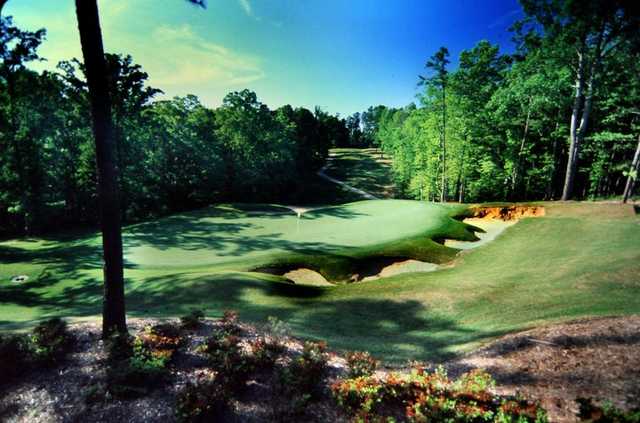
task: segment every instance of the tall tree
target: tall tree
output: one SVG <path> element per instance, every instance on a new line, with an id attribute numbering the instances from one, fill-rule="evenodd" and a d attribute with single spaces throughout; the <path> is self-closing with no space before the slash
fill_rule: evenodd
<path id="1" fill-rule="evenodd" d="M 634 186 L 640 170 L 640 136 L 638 136 L 638 141 L 635 153 L 629 170 L 627 175 L 627 179 L 624 190 L 623 195 L 623 203 L 626 203 L 633 192 Z"/>
<path id="2" fill-rule="evenodd" d="M 526 14 L 536 19 L 543 27 L 549 40 L 560 45 L 573 52 L 572 66 L 574 73 L 574 88 L 573 103 L 570 124 L 570 144 L 562 200 L 569 200 L 572 196 L 581 147 L 586 135 L 595 95 L 606 58 L 612 54 L 628 37 L 638 37 L 639 17 L 637 3 L 632 0 L 598 0 L 586 2 L 577 0 L 521 0 Z"/>
<path id="3" fill-rule="evenodd" d="M 107 67 L 104 52 L 97 4 L 97 0 L 76 0 L 76 12 L 91 105 L 98 172 L 98 188 L 100 203 L 101 226 L 103 243 L 104 269 L 105 285 L 103 307 L 103 336 L 107 336 L 115 330 L 122 332 L 127 331 L 125 309 L 123 259 L 118 182 L 117 151 L 113 128 L 111 100 L 108 88 Z M 204 7 L 205 0 L 188 0 L 192 3 Z"/>
<path id="4" fill-rule="evenodd" d="M 116 153 L 117 149 L 113 128 L 111 100 L 108 88 L 107 68 L 102 40 L 98 9 L 96 0 L 76 0 L 76 11 L 90 99 L 95 143 L 98 174 L 98 190 L 100 205 L 100 218 L 103 246 L 104 268 L 103 336 L 107 336 L 114 331 L 123 332 L 127 331 L 125 308 L 122 239 L 121 230 L 117 159 Z"/>
<path id="5" fill-rule="evenodd" d="M 451 62 L 448 60 L 449 54 L 447 47 L 441 47 L 427 62 L 425 66 L 433 71 L 433 75 L 429 77 L 420 76 L 421 80 L 440 91 L 441 99 L 441 121 L 440 136 L 442 168 L 441 193 L 441 202 L 447 201 L 447 173 L 446 150 L 446 134 L 447 124 L 446 117 L 447 113 L 446 104 L 446 93 L 448 78 L 448 74 L 447 65 Z"/>

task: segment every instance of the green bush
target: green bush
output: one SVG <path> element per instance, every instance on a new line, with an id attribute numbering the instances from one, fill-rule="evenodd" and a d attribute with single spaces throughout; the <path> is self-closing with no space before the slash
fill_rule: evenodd
<path id="1" fill-rule="evenodd" d="M 305 342 L 302 354 L 293 360 L 286 366 L 281 366 L 277 368 L 274 386 L 274 398 L 271 404 L 272 410 L 272 419 L 280 421 L 285 421 L 295 419 L 305 414 L 307 405 L 319 396 L 319 387 L 325 375 L 327 368 L 328 355 L 326 351 L 326 344 L 322 342 Z"/>
<path id="2" fill-rule="evenodd" d="M 251 359 L 255 368 L 260 369 L 271 368 L 282 354 L 285 350 L 285 346 L 273 338 L 263 337 L 259 337 L 250 343 L 250 347 L 252 355 Z"/>
<path id="3" fill-rule="evenodd" d="M 239 325 L 238 318 L 238 312 L 231 310 L 225 310 L 222 317 L 220 321 L 221 323 L 223 332 L 232 335 L 238 335 L 241 333 L 241 329 Z"/>
<path id="4" fill-rule="evenodd" d="M 179 422 L 200 423 L 222 421 L 228 421 L 232 413 L 228 391 L 216 378 L 207 375 L 205 376 L 200 376 L 195 383 L 189 382 L 186 385 L 177 395 L 176 408 L 176 416 Z"/>
<path id="5" fill-rule="evenodd" d="M 349 378 L 355 378 L 363 376 L 369 376 L 376 372 L 379 362 L 379 361 L 375 359 L 367 352 L 356 352 L 348 352 L 346 355 L 347 366 L 349 371 Z"/>
<path id="6" fill-rule="evenodd" d="M 63 360 L 73 344 L 73 336 L 68 332 L 66 322 L 57 317 L 49 320 L 42 322 L 35 327 L 31 339 L 32 343 L 31 347 L 34 361 L 39 364 L 48 365 L 53 365 Z"/>
<path id="7" fill-rule="evenodd" d="M 200 328 L 200 327 L 205 316 L 203 311 L 198 309 L 194 309 L 189 314 L 185 315 L 180 318 L 181 324 L 181 328 L 189 330 L 194 330 Z"/>
<path id="8" fill-rule="evenodd" d="M 504 398 L 492 394 L 490 390 L 494 382 L 488 374 L 478 371 L 474 371 L 464 375 L 457 381 L 450 380 L 442 369 L 430 374 L 417 368 L 410 375 L 390 374 L 384 379 L 366 376 L 338 381 L 332 387 L 333 394 L 340 406 L 357 421 L 386 421 L 390 419 L 399 419 L 414 422 L 440 421 L 455 422 L 498 422 L 502 423 L 547 422 L 546 414 L 538 404 L 519 398 Z"/>
<path id="9" fill-rule="evenodd" d="M 132 337 L 127 334 L 115 334 L 107 342 L 108 361 L 109 365 L 107 369 L 107 390 L 113 395 L 120 398 L 133 398 L 145 395 L 158 386 L 165 382 L 169 374 L 167 365 L 180 342 L 174 338 L 161 335 L 175 335 L 175 331 L 164 326 L 148 328 L 139 337 Z"/>
<path id="10" fill-rule="evenodd" d="M 254 367 L 251 357 L 245 354 L 240 344 L 240 338 L 225 332 L 216 332 L 206 340 L 202 350 L 207 356 L 213 369 L 218 372 L 218 382 L 222 383 L 231 390 L 230 396 L 242 390 L 246 384 L 248 378 Z"/>
<path id="11" fill-rule="evenodd" d="M 609 402 L 605 402 L 602 406 L 595 405 L 592 399 L 578 398 L 577 401 L 580 407 L 578 416 L 581 421 L 597 423 L 640 423 L 640 408 L 636 408 L 628 411 L 624 411 L 617 408 Z"/>

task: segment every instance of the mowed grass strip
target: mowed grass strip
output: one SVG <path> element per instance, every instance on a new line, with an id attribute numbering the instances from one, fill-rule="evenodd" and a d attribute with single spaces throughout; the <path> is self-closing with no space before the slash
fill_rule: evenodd
<path id="1" fill-rule="evenodd" d="M 127 273 L 127 299 L 130 315 L 163 317 L 180 315 L 195 307 L 204 308 L 209 316 L 219 316 L 224 309 L 237 309 L 243 319 L 259 322 L 273 315 L 290 323 L 296 335 L 326 340 L 336 349 L 367 350 L 388 362 L 398 363 L 408 359 L 441 360 L 459 352 L 466 351 L 505 333 L 548 323 L 588 316 L 640 314 L 640 221 L 630 207 L 583 203 L 578 205 L 546 203 L 547 217 L 524 219 L 508 229 L 493 242 L 459 256 L 453 266 L 431 273 L 405 274 L 369 282 L 343 285 L 330 288 L 289 285 L 277 276 L 234 270 L 232 265 L 213 261 L 207 266 L 185 264 L 171 269 L 131 261 Z M 31 326 L 35 320 L 52 315 L 85 317 L 97 315 L 100 309 L 100 268 L 90 261 L 86 267 L 72 252 L 80 252 L 94 241 L 76 241 L 55 246 L 52 241 L 2 242 L 1 327 L 17 329 Z M 42 275 L 27 289 L 23 286 L 7 286 L 5 275 L 21 269 Z M 58 262 L 49 268 L 45 258 L 52 248 L 64 248 L 70 261 L 63 269 Z M 372 213 L 375 206 L 351 206 L 346 210 Z M 26 261 L 32 253 L 35 260 Z"/>
<path id="2" fill-rule="evenodd" d="M 329 176 L 333 177 L 349 185 L 369 193 L 379 198 L 394 198 L 394 186 L 393 177 L 391 169 L 391 160 L 383 154 L 381 150 L 377 148 L 335 148 L 330 150 L 330 155 L 329 166 L 326 172 Z"/>

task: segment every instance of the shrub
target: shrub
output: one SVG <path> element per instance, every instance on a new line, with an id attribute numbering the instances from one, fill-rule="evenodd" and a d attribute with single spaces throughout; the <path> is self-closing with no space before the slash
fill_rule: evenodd
<path id="1" fill-rule="evenodd" d="M 290 336 L 291 330 L 289 325 L 285 322 L 273 316 L 268 316 L 268 323 L 265 328 L 265 331 L 268 335 L 273 341 L 283 345 L 285 345 L 287 341 Z"/>
<path id="2" fill-rule="evenodd" d="M 200 375 L 195 383 L 188 382 L 184 388 L 177 394 L 176 409 L 176 413 L 178 421 L 183 422 L 199 422 L 228 421 L 232 413 L 228 392 L 218 380 L 210 375 Z"/>
<path id="3" fill-rule="evenodd" d="M 293 360 L 286 366 L 277 367 L 274 389 L 274 398 L 272 402 L 272 420 L 284 421 L 293 419 L 305 413 L 307 405 L 318 396 L 318 387 L 326 372 L 328 356 L 325 342 L 305 342 L 302 354 Z"/>
<path id="4" fill-rule="evenodd" d="M 580 407 L 578 417 L 583 421 L 597 423 L 640 423 L 640 408 L 632 409 L 634 410 L 624 411 L 617 408 L 610 402 L 606 402 L 601 406 L 594 404 L 592 399 L 578 398 L 577 401 Z"/>
<path id="5" fill-rule="evenodd" d="M 379 362 L 379 361 L 374 359 L 368 352 L 350 352 L 345 355 L 349 372 L 349 378 L 355 378 L 363 376 L 369 376 L 376 372 Z"/>
<path id="6" fill-rule="evenodd" d="M 28 367 L 29 363 L 28 361 L 30 353 L 28 336 L 22 335 L 0 335 L 0 372 L 3 376 L 0 380 L 0 385 L 22 374 Z"/>
<path id="7" fill-rule="evenodd" d="M 199 309 L 194 309 L 189 314 L 185 315 L 180 318 L 182 329 L 193 330 L 197 329 L 200 327 L 205 316 L 203 311 Z"/>
<path id="8" fill-rule="evenodd" d="M 217 332 L 207 339 L 202 350 L 207 355 L 212 367 L 218 372 L 218 382 L 226 385 L 234 393 L 240 391 L 245 385 L 250 373 L 253 369 L 252 360 L 244 352 L 240 344 L 240 338 L 225 332 Z"/>
<path id="9" fill-rule="evenodd" d="M 238 312 L 231 310 L 225 310 L 223 313 L 223 317 L 221 318 L 222 330 L 228 334 L 237 335 L 241 333 L 241 330 L 238 323 Z"/>
<path id="10" fill-rule="evenodd" d="M 383 379 L 367 376 L 343 380 L 335 383 L 332 387 L 333 394 L 340 406 L 357 420 L 366 421 L 385 421 L 389 419 L 400 419 L 419 422 L 434 421 L 469 422 L 546 422 L 546 414 L 537 404 L 518 398 L 504 398 L 496 396 L 489 391 L 494 381 L 486 373 L 475 371 L 462 376 L 458 381 L 451 381 L 442 368 L 430 374 L 419 369 L 408 375 L 391 374 Z"/>
<path id="11" fill-rule="evenodd" d="M 172 324 L 161 324 L 153 326 L 147 326 L 142 334 L 137 337 L 140 343 L 139 352 L 155 358 L 163 357 L 170 360 L 178 349 L 184 342 L 178 327 Z"/>
<path id="12" fill-rule="evenodd" d="M 260 337 L 250 343 L 250 347 L 252 355 L 252 360 L 255 367 L 263 369 L 272 367 L 285 350 L 285 346 L 272 338 L 264 337 Z"/>
<path id="13" fill-rule="evenodd" d="M 32 336 L 32 350 L 34 361 L 41 364 L 48 365 L 55 364 L 64 359 L 73 343 L 73 336 L 68 332 L 66 322 L 57 317 L 43 322 L 34 328 Z"/>
<path id="14" fill-rule="evenodd" d="M 132 337 L 127 334 L 115 334 L 108 340 L 107 345 L 109 367 L 107 369 L 107 389 L 113 395 L 122 398 L 132 398 L 144 395 L 164 382 L 168 375 L 167 365 L 180 343 L 180 338 L 175 338 L 175 328 L 165 325 L 161 325 L 153 327 L 146 328 L 144 333 L 137 337 Z"/>

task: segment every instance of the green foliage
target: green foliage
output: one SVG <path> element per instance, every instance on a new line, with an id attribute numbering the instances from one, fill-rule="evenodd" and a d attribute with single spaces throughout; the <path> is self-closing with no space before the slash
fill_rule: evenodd
<path id="1" fill-rule="evenodd" d="M 315 114 L 304 108 L 293 109 L 289 106 L 273 111 L 259 101 L 255 93 L 245 90 L 228 94 L 218 109 L 208 109 L 193 95 L 152 102 L 161 91 L 148 85 L 148 74 L 127 55 L 106 54 L 119 172 L 120 194 L 124 222 L 134 222 L 226 200 L 256 201 L 265 200 L 290 201 L 304 195 L 305 184 L 323 164 L 329 147 L 341 137 L 350 137 L 345 120 L 317 110 Z M 21 31 L 10 18 L 1 18 L 0 33 L 0 136 L 0 235 L 29 234 L 64 225 L 97 224 L 96 165 L 88 93 L 84 65 L 75 59 L 60 62 L 56 73 L 30 71 L 24 63 L 40 59 L 36 51 L 44 37 L 44 30 L 33 32 Z"/>
<path id="2" fill-rule="evenodd" d="M 301 354 L 286 365 L 281 365 L 276 368 L 273 390 L 272 411 L 272 419 L 279 421 L 285 421 L 299 418 L 305 414 L 310 403 L 319 398 L 321 383 L 326 373 L 328 356 L 325 342 L 314 342 L 306 341 Z"/>
<path id="3" fill-rule="evenodd" d="M 207 355 L 210 365 L 217 373 L 218 382 L 224 385 L 225 389 L 229 390 L 229 397 L 234 394 L 243 390 L 250 374 L 254 368 L 254 360 L 244 350 L 241 344 L 241 340 L 238 336 L 222 331 L 216 332 L 207 339 L 202 347 L 202 351 Z"/>
<path id="4" fill-rule="evenodd" d="M 199 376 L 197 382 L 187 382 L 186 386 L 178 393 L 176 405 L 176 414 L 178 421 L 183 422 L 195 423 L 202 422 L 225 421 L 231 416 L 231 408 L 229 404 L 228 390 L 220 382 L 217 377 L 206 374 Z"/>
<path id="5" fill-rule="evenodd" d="M 59 318 L 53 318 L 37 325 L 34 329 L 31 338 L 31 352 L 34 360 L 39 363 L 46 365 L 53 365 L 63 360 L 73 344 L 74 340 L 73 336 L 68 332 L 66 322 Z"/>
<path id="6" fill-rule="evenodd" d="M 338 381 L 332 387 L 333 394 L 339 405 L 357 421 L 373 421 L 404 420 L 414 422 L 441 421 L 462 422 L 547 422 L 546 414 L 537 404 L 518 398 L 501 398 L 489 392 L 494 382 L 488 374 L 476 371 L 463 375 L 456 381 L 450 380 L 442 368 L 431 374 L 418 367 L 409 376 L 392 373 L 382 379 L 370 376 L 366 376 Z"/>
<path id="7" fill-rule="evenodd" d="M 145 328 L 144 332 L 135 338 L 127 334 L 114 334 L 107 340 L 106 345 L 108 357 L 108 363 L 106 383 L 108 392 L 112 395 L 124 399 L 137 397 L 145 395 L 166 381 L 169 374 L 167 367 L 175 352 L 183 342 L 177 327 L 169 324 L 163 324 Z"/>
<path id="8" fill-rule="evenodd" d="M 370 376 L 374 374 L 379 364 L 379 361 L 375 359 L 367 352 L 360 352 L 356 351 L 354 352 L 348 352 L 345 356 L 349 373 L 348 372 L 349 378 L 356 378 L 366 376 Z"/>
<path id="9" fill-rule="evenodd" d="M 203 311 L 199 309 L 196 309 L 181 317 L 180 318 L 181 325 L 184 329 L 193 330 L 198 329 L 202 325 L 202 321 L 205 317 Z"/>
<path id="10" fill-rule="evenodd" d="M 578 416 L 581 421 L 596 423 L 636 423 L 640 422 L 640 408 L 636 408 L 628 411 L 624 411 L 619 409 L 609 402 L 606 402 L 600 406 L 594 404 L 593 400 L 589 398 L 579 398 L 577 401 L 579 405 L 579 412 Z"/>

